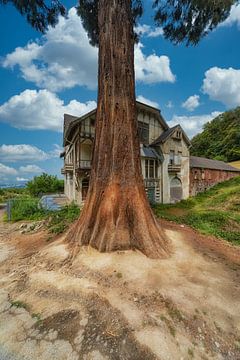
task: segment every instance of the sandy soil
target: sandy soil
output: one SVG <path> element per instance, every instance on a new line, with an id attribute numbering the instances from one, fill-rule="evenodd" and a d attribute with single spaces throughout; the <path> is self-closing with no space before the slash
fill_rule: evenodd
<path id="1" fill-rule="evenodd" d="M 0 223 L 0 360 L 108 360 L 141 360 L 160 359 L 164 360 L 207 359 L 240 359 L 240 250 L 213 238 L 200 236 L 194 231 L 188 228 L 166 222 L 161 222 L 165 233 L 173 243 L 174 252 L 170 259 L 164 260 L 150 260 L 140 253 L 131 251 L 108 254 L 101 254 L 90 248 L 83 248 L 75 262 L 70 267 L 66 262 L 68 250 L 61 238 L 49 241 L 49 235 L 45 231 L 29 234 L 21 234 L 19 228 L 21 224 L 11 225 Z"/>

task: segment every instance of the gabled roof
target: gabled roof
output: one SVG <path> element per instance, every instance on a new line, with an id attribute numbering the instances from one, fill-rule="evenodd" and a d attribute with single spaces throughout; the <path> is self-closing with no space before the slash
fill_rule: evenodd
<path id="1" fill-rule="evenodd" d="M 68 114 L 64 114 L 64 126 L 63 141 L 63 145 L 66 145 L 66 141 L 68 138 L 71 131 L 77 124 L 90 116 L 95 116 L 96 114 L 96 109 L 93 110 L 80 117 L 73 116 Z M 145 110 L 154 114 L 165 131 L 169 129 L 169 127 L 164 119 L 161 114 L 160 110 L 149 105 L 136 101 L 137 108 L 141 110 Z"/>
<path id="2" fill-rule="evenodd" d="M 235 168 L 232 166 L 222 161 L 215 160 L 199 157 L 194 156 L 190 156 L 190 168 L 200 168 L 218 170 L 223 170 L 227 171 L 238 172 L 240 173 L 240 169 Z"/>
<path id="3" fill-rule="evenodd" d="M 180 124 L 178 124 L 171 128 L 169 128 L 165 131 L 151 144 L 152 146 L 157 145 L 159 145 L 165 142 L 177 129 L 181 130 L 183 137 L 186 143 L 187 143 L 190 147 L 191 143 L 188 137 L 182 128 Z"/>

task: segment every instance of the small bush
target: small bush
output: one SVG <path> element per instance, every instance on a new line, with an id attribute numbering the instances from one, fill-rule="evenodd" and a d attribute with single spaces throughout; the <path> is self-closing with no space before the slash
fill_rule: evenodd
<path id="1" fill-rule="evenodd" d="M 39 196 L 43 194 L 52 193 L 62 193 L 64 189 L 64 181 L 59 179 L 55 176 L 44 173 L 43 174 L 39 176 L 35 176 L 32 180 L 27 183 L 27 189 L 29 193 L 33 196 Z"/>
<path id="2" fill-rule="evenodd" d="M 26 197 L 20 197 L 13 200 L 12 199 L 11 212 L 11 220 L 13 221 L 28 220 L 39 220 L 43 219 L 46 215 L 46 212 L 40 207 L 39 206 L 39 200 L 38 198 Z"/>

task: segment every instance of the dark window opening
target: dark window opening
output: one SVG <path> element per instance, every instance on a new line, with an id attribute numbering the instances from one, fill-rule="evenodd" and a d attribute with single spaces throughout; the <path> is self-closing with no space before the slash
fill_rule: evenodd
<path id="1" fill-rule="evenodd" d="M 140 142 L 144 144 L 148 144 L 149 142 L 149 124 L 143 123 L 145 122 L 138 121 L 138 131 Z"/>

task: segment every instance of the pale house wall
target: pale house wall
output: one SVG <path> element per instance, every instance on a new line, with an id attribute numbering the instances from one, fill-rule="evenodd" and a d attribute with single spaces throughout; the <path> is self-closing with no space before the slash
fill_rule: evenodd
<path id="1" fill-rule="evenodd" d="M 170 183 L 172 178 L 177 175 L 177 177 L 181 180 L 182 184 L 183 198 L 187 198 L 189 195 L 189 153 L 187 145 L 183 139 L 177 141 L 171 138 L 168 138 L 165 143 L 160 146 L 164 159 L 163 163 L 158 162 L 157 172 L 154 179 L 146 179 L 145 168 L 145 162 L 147 158 L 141 156 L 141 164 L 142 174 L 145 181 L 145 188 L 148 192 L 148 185 L 152 190 L 154 186 L 155 201 L 157 202 L 170 203 L 171 199 L 170 194 Z M 67 171 L 65 174 L 65 193 L 68 199 L 76 201 L 80 206 L 83 200 L 82 197 L 82 183 L 83 179 L 86 179 L 86 173 L 81 172 L 81 177 L 76 170 L 76 166 L 79 165 L 79 161 L 83 166 L 84 161 L 92 161 L 93 142 L 90 139 L 80 142 L 80 129 L 78 125 L 72 137 L 71 144 L 65 148 L 65 165 L 69 164 L 73 164 L 72 172 Z M 138 112 L 138 121 L 139 121 L 149 124 L 149 143 L 151 143 L 157 139 L 165 130 L 154 113 L 140 109 Z M 177 155 L 180 150 L 182 154 L 181 159 L 181 169 L 176 175 L 168 172 L 169 158 L 170 150 L 174 150 Z M 85 124 L 92 128 L 92 121 L 89 119 L 85 119 Z"/>

